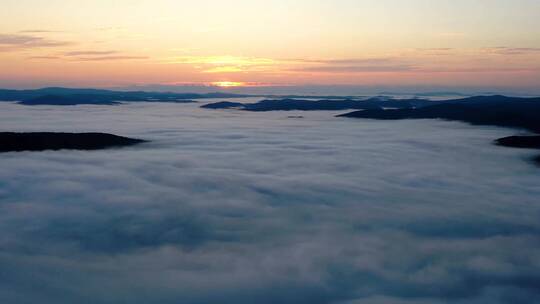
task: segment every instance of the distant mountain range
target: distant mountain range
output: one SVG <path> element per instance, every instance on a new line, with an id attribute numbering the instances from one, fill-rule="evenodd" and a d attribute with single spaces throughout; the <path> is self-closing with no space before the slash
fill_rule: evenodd
<path id="1" fill-rule="evenodd" d="M 200 92 L 196 93 L 134 90 L 111 90 L 87 88 L 74 88 L 50 87 L 40 89 L 22 90 L 0 89 L 0 101 L 13 101 L 20 102 L 27 105 L 65 105 L 88 104 L 115 104 L 122 101 L 131 102 L 188 102 L 191 100 L 214 98 L 234 98 L 257 97 L 280 99 L 302 99 L 341 100 L 348 99 L 355 100 L 360 98 L 364 99 L 368 98 L 367 96 L 339 95 L 298 95 L 290 94 L 286 95 L 280 94 L 243 94 L 227 92 Z M 380 94 L 385 96 L 414 96 L 423 98 L 448 96 L 463 97 L 471 95 L 450 92 L 443 92 L 408 94 L 404 95 L 400 93 L 385 92 Z"/>
<path id="2" fill-rule="evenodd" d="M 277 111 L 290 111 L 297 110 L 304 111 L 327 110 L 345 110 L 349 109 L 364 110 L 388 108 L 405 108 L 420 107 L 441 103 L 424 99 L 394 99 L 386 97 L 373 97 L 366 99 L 353 99 L 349 98 L 340 100 L 332 99 L 311 100 L 290 98 L 280 99 L 269 99 L 254 103 L 223 102 L 213 103 L 201 106 L 202 108 L 213 109 L 235 109 L 258 112 Z"/>
<path id="3" fill-rule="evenodd" d="M 189 102 L 194 99 L 217 98 L 235 98 L 248 97 L 246 95 L 223 93 L 208 93 L 204 94 L 190 93 L 147 92 L 141 91 L 131 91 L 127 92 L 96 89 L 83 89 L 61 88 L 50 87 L 52 88 L 47 88 L 31 90 L 12 90 L 0 89 L 0 101 L 17 101 L 27 105 L 65 105 L 88 104 L 114 104 L 120 101 L 140 102 Z"/>
<path id="4" fill-rule="evenodd" d="M 89 95 L 91 94 L 84 95 L 78 94 L 76 95 L 46 95 L 24 100 L 19 102 L 20 104 L 29 105 L 76 105 L 80 104 L 101 105 L 113 105 L 120 104 L 120 102 L 113 101 L 109 95 Z"/>
<path id="5" fill-rule="evenodd" d="M 339 110 L 360 110 L 350 113 L 339 115 L 341 117 L 347 117 L 391 120 L 400 119 L 408 119 L 437 118 L 451 120 L 457 120 L 476 124 L 523 128 L 536 132 L 540 132 L 540 97 L 533 98 L 510 97 L 498 95 L 491 96 L 480 96 L 449 100 L 435 101 L 424 99 L 395 99 L 384 97 L 377 97 L 361 100 L 352 99 L 336 100 L 332 99 L 328 100 L 278 99 L 268 99 L 255 103 L 221 102 L 208 104 L 200 107 L 210 109 L 233 109 L 258 112 L 275 111 L 294 111 Z"/>
<path id="6" fill-rule="evenodd" d="M 296 110 L 305 111 L 328 110 L 345 110 L 349 109 L 358 110 L 384 110 L 407 109 L 416 109 L 440 105 L 457 104 L 482 106 L 480 105 L 492 106 L 496 104 L 504 104 L 516 102 L 535 102 L 540 101 L 540 98 L 531 98 L 509 97 L 497 95 L 491 96 L 480 96 L 457 99 L 441 100 L 432 100 L 419 98 L 403 99 L 397 99 L 381 96 L 361 99 L 343 98 L 341 100 L 335 99 L 318 99 L 320 100 L 288 98 L 280 99 L 270 99 L 262 100 L 256 103 L 245 103 L 225 101 L 203 105 L 202 108 L 213 109 L 233 109 L 262 112 L 269 111 L 291 111 Z"/>

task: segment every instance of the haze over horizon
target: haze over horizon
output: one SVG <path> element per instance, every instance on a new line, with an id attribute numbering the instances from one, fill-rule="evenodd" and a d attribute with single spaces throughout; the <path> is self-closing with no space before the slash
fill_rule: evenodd
<path id="1" fill-rule="evenodd" d="M 3 72 L 0 76 L 0 88 L 30 88 L 54 86 L 111 88 L 116 87 L 208 87 L 226 88 L 311 87 L 421 87 L 427 90 L 441 88 L 460 88 L 464 90 L 494 88 L 507 91 L 537 93 L 540 86 L 540 2 L 532 0 L 508 1 L 504 0 L 452 1 L 403 0 L 273 1 L 178 1 L 162 0 L 72 1 L 4 0 L 0 14 L 0 60 Z"/>

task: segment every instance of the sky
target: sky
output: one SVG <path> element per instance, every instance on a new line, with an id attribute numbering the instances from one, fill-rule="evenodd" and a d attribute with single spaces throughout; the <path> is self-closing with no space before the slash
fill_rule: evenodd
<path id="1" fill-rule="evenodd" d="M 0 16 L 0 87 L 25 88 L 57 85 L 83 87 L 107 87 L 161 85 L 171 86 L 214 85 L 224 87 L 247 86 L 294 86 L 309 85 L 390 86 L 507 87 L 526 90 L 540 87 L 540 0 L 304 0 L 291 1 L 231 0 L 227 1 L 207 0 L 190 1 L 156 0 L 104 0 L 82 1 L 58 0 L 3 0 Z"/>

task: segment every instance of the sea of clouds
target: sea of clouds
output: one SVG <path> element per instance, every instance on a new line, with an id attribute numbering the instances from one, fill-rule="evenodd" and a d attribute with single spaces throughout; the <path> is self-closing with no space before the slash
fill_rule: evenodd
<path id="1" fill-rule="evenodd" d="M 0 102 L 0 131 L 98 131 L 152 140 L 137 147 L 90 152 L 63 151 L 0 153 L 0 304 L 62 303 L 259 304 L 289 304 L 535 303 L 540 302 L 540 170 L 527 161 L 535 152 L 492 146 L 492 139 L 517 133 L 513 130 L 432 120 L 380 121 L 334 118 L 335 112 L 283 112 L 261 113 L 203 110 L 194 104 L 134 103 L 117 106 L 30 107 Z"/>

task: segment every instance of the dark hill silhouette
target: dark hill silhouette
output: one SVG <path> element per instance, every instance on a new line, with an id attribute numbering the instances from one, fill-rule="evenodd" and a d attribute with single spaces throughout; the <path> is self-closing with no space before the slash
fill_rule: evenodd
<path id="1" fill-rule="evenodd" d="M 204 94 L 190 93 L 151 92 L 137 91 L 128 91 L 130 92 L 108 90 L 94 89 L 59 88 L 52 87 L 33 90 L 6 90 L 0 89 L 0 101 L 26 101 L 45 96 L 66 96 L 70 98 L 85 96 L 98 100 L 108 100 L 109 102 L 120 101 L 125 101 L 168 102 L 189 102 L 193 99 L 218 98 L 233 98 L 248 97 L 248 95 L 233 94 L 220 92 Z"/>
<path id="2" fill-rule="evenodd" d="M 402 99 L 404 100 L 376 97 L 364 100 L 350 99 L 337 100 L 333 99 L 314 100 L 294 99 L 289 98 L 283 99 L 269 99 L 260 101 L 256 103 L 238 103 L 222 102 L 204 105 L 203 108 L 216 109 L 229 109 L 233 108 L 248 111 L 262 112 L 269 111 L 291 111 L 296 110 L 305 111 L 328 110 L 345 110 L 349 109 L 364 110 L 378 110 L 384 108 L 407 108 L 422 107 L 437 104 L 441 102 L 418 99 Z"/>
<path id="3" fill-rule="evenodd" d="M 82 105 L 86 104 L 93 105 L 108 105 L 121 104 L 118 102 L 112 101 L 108 96 L 104 95 L 71 95 L 67 96 L 57 95 L 45 95 L 20 102 L 20 104 L 29 105 Z"/>
<path id="4" fill-rule="evenodd" d="M 318 110 L 332 110 L 355 109 L 373 108 L 373 106 L 361 103 L 363 101 L 351 100 L 314 100 L 281 99 L 283 100 L 263 100 L 257 103 L 251 104 L 244 104 L 243 109 L 249 111 L 286 111 L 299 110 L 303 111 Z"/>
<path id="5" fill-rule="evenodd" d="M 226 109 L 239 108 L 243 108 L 244 106 L 244 104 L 236 102 L 232 102 L 222 101 L 224 102 L 220 102 L 208 104 L 201 106 L 201 108 L 212 109 Z"/>
<path id="6" fill-rule="evenodd" d="M 367 99 L 360 100 L 356 99 L 330 99 L 312 100 L 288 98 L 282 99 L 270 99 L 262 100 L 256 103 L 220 102 L 203 105 L 202 108 L 213 109 L 238 109 L 246 111 L 287 111 L 298 110 L 305 111 L 328 110 L 344 110 L 348 109 L 359 110 L 372 110 L 371 114 L 375 114 L 386 109 L 398 109 L 404 111 L 394 113 L 384 112 L 384 115 L 404 115 L 408 109 L 411 113 L 416 109 L 439 106 L 442 112 L 449 110 L 456 111 L 460 106 L 450 106 L 451 105 L 478 106 L 492 106 L 502 104 L 509 104 L 519 102 L 540 102 L 540 98 L 527 98 L 509 97 L 498 95 L 492 96 L 480 96 L 458 99 L 435 101 L 424 99 L 415 98 L 409 99 L 396 99 L 385 97 L 374 97 Z M 421 115 L 416 110 L 414 115 Z M 449 107 L 443 108 L 444 104 Z M 423 115 L 427 115 L 427 110 Z M 439 114 L 432 114 L 436 116 Z"/>
<path id="7" fill-rule="evenodd" d="M 540 136 L 511 136 L 496 140 L 495 143 L 498 145 L 508 147 L 519 148 L 536 149 L 540 149 Z M 540 167 L 540 156 L 536 156 L 538 157 L 533 158 L 533 162 Z"/>
<path id="8" fill-rule="evenodd" d="M 446 101 L 440 104 L 418 108 L 397 109 L 385 110 L 374 110 L 358 111 L 341 115 L 339 117 L 363 118 L 385 120 L 412 119 L 441 119 L 461 121 L 477 125 L 490 125 L 506 127 L 524 128 L 536 132 L 540 132 L 540 98 L 518 98 L 499 96 L 486 96 L 482 97 L 475 97 L 458 100 Z"/>
<path id="9" fill-rule="evenodd" d="M 144 140 L 128 138 L 104 133 L 52 133 L 48 132 L 32 133 L 24 133 L 0 132 L 0 152 L 36 151 L 69 149 L 67 150 L 95 150 L 116 147 L 130 146 L 145 142 Z"/>
<path id="10" fill-rule="evenodd" d="M 496 140 L 496 144 L 503 146 L 509 147 L 522 148 L 531 148 L 540 149 L 540 136 L 509 136 L 511 137 L 507 137 Z"/>

